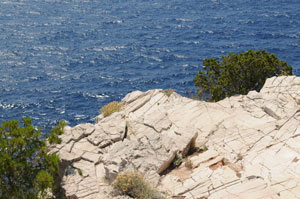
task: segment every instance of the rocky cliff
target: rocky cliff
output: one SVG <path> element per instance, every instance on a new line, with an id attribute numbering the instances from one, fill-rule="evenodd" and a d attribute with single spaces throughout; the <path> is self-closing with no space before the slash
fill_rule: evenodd
<path id="1" fill-rule="evenodd" d="M 122 196 L 112 196 L 112 189 L 110 184 L 121 171 L 136 170 L 144 174 L 148 180 L 169 198 L 192 199 L 255 199 L 280 198 L 285 199 L 300 198 L 300 93 L 300 77 L 289 76 L 287 77 L 275 77 L 268 79 L 260 92 L 251 91 L 246 95 L 234 96 L 215 103 L 196 101 L 179 95 L 174 92 L 169 96 L 161 90 L 152 90 L 145 92 L 136 91 L 128 94 L 122 101 L 124 105 L 122 111 L 114 113 L 108 117 L 98 116 L 96 124 L 81 124 L 74 127 L 66 127 L 62 144 L 51 147 L 53 152 L 58 152 L 62 160 L 62 180 L 61 184 L 70 198 L 88 199 L 126 198 Z M 173 165 L 174 161 L 182 161 L 181 165 L 175 169 Z"/>

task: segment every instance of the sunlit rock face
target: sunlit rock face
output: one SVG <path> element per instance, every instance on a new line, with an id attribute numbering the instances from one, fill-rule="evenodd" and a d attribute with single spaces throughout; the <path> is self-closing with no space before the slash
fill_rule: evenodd
<path id="1" fill-rule="evenodd" d="M 122 110 L 104 118 L 101 114 L 96 118 L 97 124 L 81 124 L 74 127 L 65 127 L 65 134 L 61 137 L 63 141 L 60 145 L 52 146 L 52 152 L 57 152 L 65 164 L 61 185 L 65 190 L 67 196 L 81 199 L 114 198 L 129 198 L 125 196 L 116 196 L 111 185 L 118 173 L 126 171 L 137 171 L 141 173 L 168 198 L 177 198 L 192 199 L 197 198 L 218 199 L 222 198 L 227 199 L 296 198 L 300 197 L 300 104 L 300 77 L 290 76 L 268 78 L 261 92 L 251 91 L 246 95 L 234 96 L 215 103 L 197 101 L 181 96 L 174 92 L 170 96 L 160 89 L 145 92 L 137 91 L 128 94 L 122 101 L 124 105 Z M 172 163 L 182 157 L 182 164 L 178 167 L 174 168 Z"/>

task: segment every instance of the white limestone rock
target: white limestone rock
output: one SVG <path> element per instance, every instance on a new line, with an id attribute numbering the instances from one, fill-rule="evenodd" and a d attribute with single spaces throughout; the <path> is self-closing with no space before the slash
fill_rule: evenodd
<path id="1" fill-rule="evenodd" d="M 109 183 L 113 181 L 119 172 L 137 170 L 162 191 L 169 194 L 169 198 L 179 198 L 192 199 L 197 198 L 216 199 L 222 198 L 226 199 L 239 198 L 245 199 L 278 198 L 300 198 L 300 105 L 300 77 L 288 76 L 269 78 L 260 92 L 252 91 L 245 96 L 241 95 L 227 98 L 215 103 L 196 101 L 181 96 L 175 93 L 169 96 L 163 93 L 161 89 L 151 90 L 146 92 L 136 91 L 128 94 L 122 101 L 124 105 L 123 110 L 108 117 L 98 116 L 97 124 L 81 124 L 74 127 L 65 127 L 65 134 L 61 136 L 62 144 L 51 147 L 51 151 L 59 154 L 64 162 L 65 171 L 62 180 L 62 186 L 66 191 L 66 196 L 75 196 L 80 199 L 96 198 L 129 198 L 124 196 L 115 196 Z M 176 156 L 186 156 L 192 163 L 192 168 L 187 168 L 183 165 L 171 171 L 166 172 Z M 190 148 L 195 146 L 206 150 L 190 154 Z M 125 126 L 129 129 L 125 137 Z"/>

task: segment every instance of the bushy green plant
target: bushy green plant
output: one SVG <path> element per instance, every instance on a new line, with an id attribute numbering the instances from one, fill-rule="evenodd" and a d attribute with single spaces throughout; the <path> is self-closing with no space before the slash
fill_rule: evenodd
<path id="1" fill-rule="evenodd" d="M 59 135 L 62 135 L 64 132 L 64 128 L 66 124 L 66 122 L 62 120 L 56 125 L 56 126 L 52 128 L 48 136 L 47 135 L 48 139 L 48 140 L 50 144 L 61 144 L 61 138 L 60 140 Z"/>
<path id="2" fill-rule="evenodd" d="M 210 58 L 203 60 L 203 70 L 200 70 L 194 79 L 194 85 L 198 87 L 197 93 L 202 99 L 212 101 L 218 101 L 237 94 L 246 94 L 251 90 L 259 91 L 264 84 L 266 79 L 273 76 L 286 75 L 292 75 L 292 67 L 282 60 L 279 60 L 275 54 L 270 54 L 264 50 L 253 51 L 255 50 L 250 50 L 246 52 L 237 54 L 231 53 L 227 56 L 223 56 L 221 62 L 215 58 Z"/>
<path id="3" fill-rule="evenodd" d="M 6 122 L 2 122 L 0 129 L 0 198 L 19 199 L 36 199 L 40 198 L 44 199 L 50 197 L 55 188 L 54 181 L 54 177 L 58 169 L 60 158 L 54 153 L 50 154 L 48 150 L 46 139 L 42 134 L 40 129 L 35 129 L 33 126 L 30 118 L 22 118 L 23 125 L 19 125 L 18 121 L 13 120 Z M 54 137 L 57 132 L 55 129 L 52 133 Z"/>
<path id="4" fill-rule="evenodd" d="M 135 171 L 136 172 L 129 172 L 119 173 L 115 180 L 113 184 L 114 188 L 119 192 L 124 195 L 127 195 L 133 198 L 140 199 L 163 199 L 159 192 L 155 190 L 147 183 L 142 175 Z"/>
<path id="5" fill-rule="evenodd" d="M 104 117 L 106 117 L 112 114 L 112 113 L 121 111 L 122 107 L 123 107 L 123 103 L 122 102 L 118 102 L 115 101 L 111 102 L 104 106 L 100 109 L 100 113 L 103 114 Z"/>

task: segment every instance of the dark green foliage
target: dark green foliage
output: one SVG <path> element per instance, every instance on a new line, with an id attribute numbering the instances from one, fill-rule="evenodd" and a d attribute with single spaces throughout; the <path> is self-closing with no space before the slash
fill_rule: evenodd
<path id="1" fill-rule="evenodd" d="M 58 125 L 53 128 L 50 132 L 48 139 L 49 143 L 51 144 L 58 143 L 56 144 L 61 144 L 61 140 L 58 136 L 63 134 L 64 132 L 64 128 L 66 124 L 66 122 L 62 120 L 60 121 L 59 121 Z"/>
<path id="2" fill-rule="evenodd" d="M 23 124 L 21 127 L 18 121 L 13 120 L 6 122 L 2 122 L 0 129 L 0 199 L 26 199 L 49 198 L 48 194 L 52 192 L 55 188 L 54 183 L 54 176 L 58 170 L 59 158 L 56 154 L 49 154 L 48 148 L 46 144 L 46 139 L 42 137 L 40 128 L 36 130 L 33 126 L 30 118 L 22 118 Z M 53 135 L 58 131 L 57 129 L 53 131 Z M 61 128 L 60 124 L 58 128 L 60 132 Z"/>
<path id="3" fill-rule="evenodd" d="M 264 84 L 266 79 L 273 76 L 286 75 L 292 75 L 292 67 L 285 62 L 278 59 L 276 55 L 270 54 L 264 50 L 255 51 L 253 50 L 246 51 L 248 52 L 238 54 L 230 53 L 229 56 L 223 56 L 221 62 L 215 58 L 208 58 L 203 61 L 203 70 L 200 70 L 194 79 L 194 85 L 198 87 L 197 95 L 206 100 L 213 101 L 218 101 L 237 94 L 247 94 L 251 90 L 259 91 Z"/>

